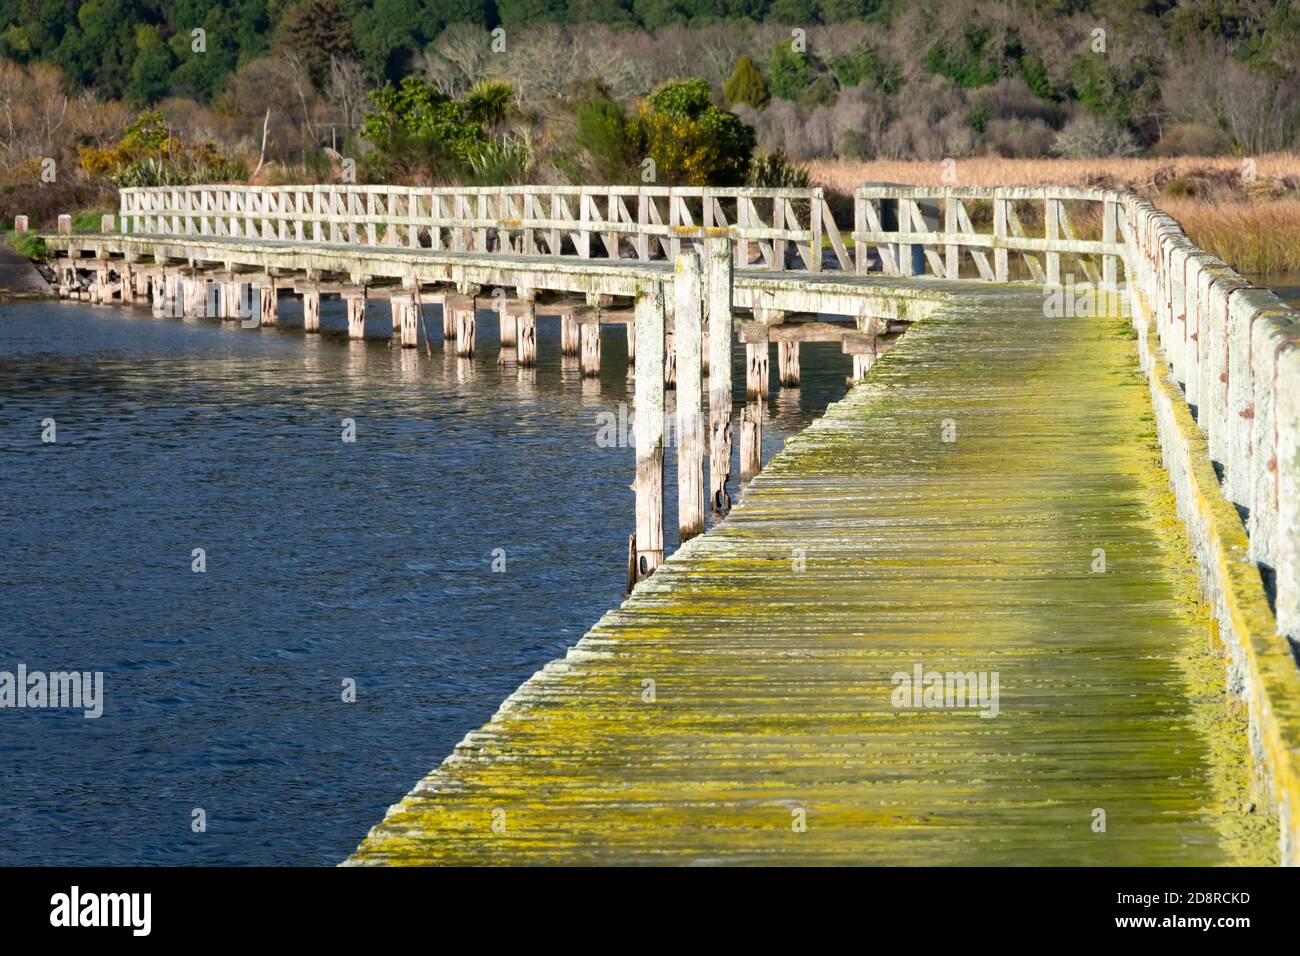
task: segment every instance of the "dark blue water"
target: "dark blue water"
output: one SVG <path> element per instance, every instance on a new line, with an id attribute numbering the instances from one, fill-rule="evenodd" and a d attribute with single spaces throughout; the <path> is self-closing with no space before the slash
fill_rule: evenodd
<path id="1" fill-rule="evenodd" d="M 144 311 L 43 303 L 0 306 L 0 669 L 103 671 L 104 715 L 88 721 L 79 710 L 0 710 L 0 864 L 337 864 L 384 812 L 539 666 L 562 653 L 623 596 L 627 536 L 633 525 L 633 449 L 598 446 L 598 414 L 631 400 L 623 330 L 604 332 L 602 380 L 583 383 L 574 359 L 560 360 L 558 322 L 541 319 L 536 373 L 498 365 L 493 314 L 479 315 L 479 356 L 469 365 L 443 354 L 437 309 L 429 309 L 434 355 L 289 328 L 240 329 L 234 322 L 153 319 Z M 773 395 L 764 444 L 768 454 L 842 393 L 850 362 L 834 345 L 803 346 L 804 389 Z M 326 329 L 346 327 L 340 303 L 325 303 Z M 54 418 L 57 442 L 42 444 L 42 420 Z M 206 549 L 206 572 L 192 571 L 194 548 Z M 195 808 L 206 812 L 207 832 L 191 832 Z M 344 418 L 355 420 L 356 442 L 341 441 Z M 343 680 L 356 683 L 357 702 L 342 702 Z M 506 570 L 492 571 L 494 549 L 504 549 Z M 675 529 L 676 503 L 669 499 L 665 523 Z M 389 319 L 382 305 L 369 318 L 376 325 Z M 733 379 L 744 386 L 740 356 Z"/>

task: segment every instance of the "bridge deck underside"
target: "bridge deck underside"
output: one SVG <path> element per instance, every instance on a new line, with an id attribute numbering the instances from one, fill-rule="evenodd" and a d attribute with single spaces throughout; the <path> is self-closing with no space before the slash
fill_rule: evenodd
<path id="1" fill-rule="evenodd" d="M 377 278 L 401 282 L 456 283 L 631 297 L 643 283 L 671 280 L 673 264 L 665 260 L 643 262 L 621 259 L 464 252 L 395 246 L 288 242 L 234 237 L 92 234 L 65 235 L 43 234 L 52 249 L 74 248 L 128 256 L 146 265 L 151 259 L 221 263 L 237 268 L 293 273 L 363 274 L 367 281 Z M 996 294 L 992 286 L 942 279 L 792 270 L 771 272 L 755 268 L 736 269 L 733 301 L 737 307 L 851 315 L 876 313 L 882 300 L 918 303 L 922 315 L 926 304 L 953 294 L 983 298 Z"/>
<path id="2" fill-rule="evenodd" d="M 1000 295 L 947 306 L 920 322 L 849 395 L 771 461 L 727 520 L 680 550 L 619 609 L 606 615 L 569 656 L 528 681 L 373 830 L 349 863 L 525 863 L 1208 864 L 1266 861 L 1277 836 L 1239 811 L 1247 759 L 1243 734 L 1222 729 L 1232 722 L 1210 617 L 1197 598 L 1195 571 L 1173 511 L 1127 323 L 1119 319 L 1045 319 L 1040 293 L 1002 287 Z M 979 708 L 899 707 L 897 674 L 911 674 L 922 672 L 998 673 L 998 714 L 984 718 Z"/>

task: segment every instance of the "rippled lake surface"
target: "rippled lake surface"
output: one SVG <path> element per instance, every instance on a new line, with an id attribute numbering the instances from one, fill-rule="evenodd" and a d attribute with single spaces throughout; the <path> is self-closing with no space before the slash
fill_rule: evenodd
<path id="1" fill-rule="evenodd" d="M 280 310 L 289 327 L 241 330 L 235 322 L 154 319 L 142 310 L 50 302 L 0 305 L 0 610 L 0 671 L 103 671 L 103 717 L 85 720 L 80 710 L 0 710 L 0 864 L 336 864 L 383 814 L 532 672 L 572 644 L 623 595 L 627 536 L 633 525 L 633 449 L 598 445 L 599 416 L 632 401 L 623 328 L 605 329 L 601 381 L 583 383 L 575 359 L 560 359 L 558 320 L 539 320 L 540 365 L 534 373 L 499 364 L 494 314 L 479 313 L 479 353 L 469 365 L 443 353 L 437 309 L 427 309 L 434 356 L 376 341 L 348 342 L 341 302 L 324 303 L 322 336 L 307 336 L 287 299 Z M 842 394 L 851 360 L 830 344 L 803 346 L 803 389 L 771 393 L 764 457 Z M 388 319 L 387 305 L 375 304 L 368 319 L 376 330 Z M 506 572 L 492 571 L 494 549 L 505 549 Z M 743 404 L 743 353 L 732 372 Z M 195 809 L 206 814 L 207 832 L 191 832 Z M 206 552 L 206 572 L 191 570 L 196 547 Z M 45 419 L 54 419 L 56 442 L 41 442 Z M 343 419 L 354 420 L 356 441 L 343 442 Z M 356 682 L 356 703 L 341 700 L 347 679 Z M 676 505 L 670 494 L 665 523 L 675 530 Z M 670 451 L 667 488 L 676 489 Z"/>

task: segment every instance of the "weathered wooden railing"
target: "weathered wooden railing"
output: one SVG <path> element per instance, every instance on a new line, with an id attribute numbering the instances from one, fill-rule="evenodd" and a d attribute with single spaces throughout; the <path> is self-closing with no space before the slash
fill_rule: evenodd
<path id="1" fill-rule="evenodd" d="M 540 186 L 423 188 L 371 185 L 322 185 L 267 187 L 208 185 L 202 186 L 122 189 L 120 207 L 121 228 L 128 233 L 229 237 L 276 241 L 397 246 L 459 252 L 492 252 L 589 258 L 675 259 L 687 232 L 698 233 L 698 227 L 729 227 L 735 240 L 737 262 L 776 271 L 784 270 L 792 257 L 799 268 L 817 272 L 823 268 L 823 246 L 829 242 L 835 268 L 853 270 L 841 234 L 821 189 L 742 189 L 634 186 L 569 187 Z"/>
<path id="2" fill-rule="evenodd" d="M 1276 580 L 1276 609 L 1280 631 L 1300 640 L 1300 313 L 1284 304 L 1271 290 L 1256 288 L 1219 259 L 1195 246 L 1175 220 L 1144 200 L 1129 195 L 1124 203 L 1125 217 L 1136 246 L 1130 291 L 1140 293 L 1152 310 L 1163 357 L 1205 437 L 1210 458 L 1221 469 L 1223 495 L 1244 510 L 1250 537 L 1248 558 L 1266 569 Z"/>
<path id="3" fill-rule="evenodd" d="M 730 228 L 738 267 L 782 271 L 789 269 L 961 277 L 967 257 L 979 278 L 1006 282 L 1016 277 L 1054 284 L 1063 281 L 1062 260 L 1086 281 L 1114 288 L 1118 264 L 1127 258 L 1130 243 L 1120 211 L 1125 195 L 1114 191 L 1055 188 L 1003 189 L 863 186 L 855 192 L 852 248 L 848 246 L 822 189 L 744 189 L 637 186 L 410 187 L 330 184 L 274 187 L 219 185 L 122 189 L 121 230 L 134 234 L 189 235 L 297 242 L 403 247 L 467 252 L 595 258 L 673 259 L 699 226 Z M 1012 276 L 1012 255 L 1024 260 L 1025 269 Z"/>
<path id="4" fill-rule="evenodd" d="M 1279 812 L 1283 861 L 1300 864 L 1300 702 L 1295 696 L 1297 649 L 1300 645 L 1300 315 L 1267 290 L 1257 288 L 1219 259 L 1196 247 L 1175 220 L 1146 201 L 1127 194 L 1122 200 L 1122 224 L 1134 248 L 1128 280 L 1143 366 L 1150 376 L 1156 424 L 1171 481 L 1230 660 L 1230 684 L 1248 703 L 1253 755 L 1273 786 L 1263 789 Z"/>
<path id="5" fill-rule="evenodd" d="M 1022 276 L 1038 283 L 1061 284 L 1063 258 L 1068 270 L 1073 261 L 1081 280 L 1111 288 L 1117 285 L 1118 267 L 1132 251 L 1122 210 L 1126 194 L 1107 190 L 1056 188 L 901 187 L 865 186 L 855 190 L 854 259 L 860 272 L 869 271 L 873 250 L 886 274 L 927 275 L 956 279 L 963 276 L 963 266 L 969 258 L 981 280 L 1000 282 L 1011 280 L 1012 254 L 1018 254 L 1025 266 Z M 1100 233 L 1096 238 L 1084 238 L 1091 230 Z M 1040 235 L 1029 234 L 1031 226 L 1040 230 Z"/>

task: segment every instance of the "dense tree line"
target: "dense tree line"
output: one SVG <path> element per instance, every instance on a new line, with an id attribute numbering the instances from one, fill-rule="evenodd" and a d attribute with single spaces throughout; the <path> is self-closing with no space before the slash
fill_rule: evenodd
<path id="1" fill-rule="evenodd" d="M 0 55 L 21 63 L 36 59 L 57 65 L 69 79 L 108 98 L 148 104 L 172 95 L 210 100 L 222 91 L 228 74 L 278 45 L 287 45 L 316 60 L 316 81 L 322 79 L 321 57 L 348 54 L 360 59 L 378 80 L 397 80 L 409 70 L 415 58 L 451 24 L 467 23 L 488 29 L 516 29 L 544 23 L 579 24 L 657 31 L 672 27 L 775 23 L 805 27 L 850 22 L 886 24 L 910 6 L 898 0 L 83 0 L 0 0 Z M 1014 0 L 1016 15 L 1037 26 L 1082 14 L 1118 25 L 1138 18 L 1159 21 L 1172 47 L 1209 35 L 1246 43 L 1249 55 L 1269 55 L 1266 46 L 1295 37 L 1268 38 L 1270 21 L 1295 19 L 1290 0 Z M 969 82 L 989 82 L 997 65 L 981 54 L 977 37 L 971 49 L 933 51 L 932 66 Z M 982 20 L 975 3 L 947 5 L 977 26 Z M 193 55 L 193 30 L 205 31 L 204 54 Z"/>
<path id="2" fill-rule="evenodd" d="M 45 159 L 118 183 L 247 175 L 275 181 L 312 181 L 334 174 L 346 154 L 366 176 L 411 181 L 642 181 L 650 159 L 659 182 L 795 181 L 802 173 L 784 160 L 921 159 L 992 154 L 1004 156 L 1259 153 L 1300 147 L 1300 0 L 988 0 L 977 5 L 940 0 L 320 0 L 0 0 L 0 190 L 27 189 Z"/>

